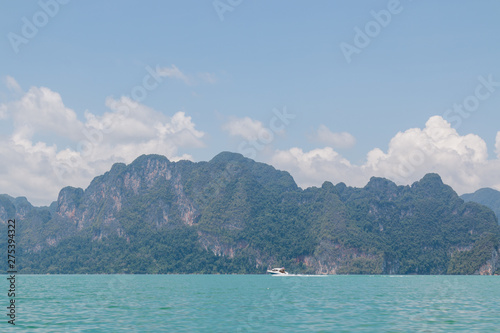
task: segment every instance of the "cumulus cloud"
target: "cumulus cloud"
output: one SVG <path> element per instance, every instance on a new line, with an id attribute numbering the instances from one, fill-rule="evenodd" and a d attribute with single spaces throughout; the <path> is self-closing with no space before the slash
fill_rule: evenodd
<path id="1" fill-rule="evenodd" d="M 124 97 L 117 99 L 109 98 L 105 101 L 109 111 L 99 116 L 86 110 L 83 121 L 79 120 L 75 111 L 65 106 L 59 93 L 43 87 L 32 87 L 19 99 L 8 103 L 0 104 L 0 111 L 9 115 L 13 128 L 11 135 L 0 141 L 0 154 L 6 162 L 0 168 L 0 192 L 15 195 L 27 195 L 34 204 L 47 204 L 56 199 L 61 187 L 69 185 L 86 187 L 92 178 L 108 170 L 114 161 L 129 163 L 139 155 L 155 153 L 164 155 L 173 160 L 192 158 L 186 154 L 179 155 L 179 150 L 183 148 L 203 146 L 204 132 L 197 130 L 190 116 L 181 111 L 169 116 Z"/>
<path id="2" fill-rule="evenodd" d="M 310 136 L 310 140 L 316 142 L 322 143 L 335 148 L 350 148 L 354 146 L 356 142 L 356 140 L 354 136 L 347 132 L 342 132 L 338 133 L 332 132 L 324 125 L 320 125 L 316 132 Z"/>
<path id="3" fill-rule="evenodd" d="M 19 132 L 28 138 L 31 138 L 35 131 L 48 132 L 67 137 L 73 140 L 78 139 L 79 134 L 83 128 L 83 124 L 77 119 L 76 113 L 72 110 L 65 107 L 59 94 L 47 88 L 32 87 L 18 100 L 3 106 L 14 120 L 15 130 L 15 134 Z"/>
<path id="4" fill-rule="evenodd" d="M 414 128 L 398 133 L 391 139 L 387 153 L 376 147 L 367 154 L 366 162 L 362 165 L 352 165 L 330 147 L 304 152 L 300 149 L 294 148 L 284 151 L 276 151 L 271 161 L 276 167 L 290 171 L 301 186 L 320 185 L 325 179 L 334 182 L 343 182 L 353 186 L 364 186 L 371 176 L 377 176 L 389 178 L 399 184 L 409 184 L 422 178 L 426 173 L 433 172 L 440 174 L 444 182 L 450 185 L 459 193 L 471 192 L 483 187 L 492 187 L 500 189 L 500 159 L 489 160 L 485 141 L 480 137 L 474 134 L 460 135 L 449 123 L 439 116 L 429 118 L 424 129 Z M 500 145 L 500 134 L 497 134 L 496 147 L 498 154 Z"/>
<path id="5" fill-rule="evenodd" d="M 442 176 L 443 180 L 454 187 L 457 191 L 461 192 L 473 189 L 481 184 L 481 176 L 477 173 L 488 161 L 487 146 L 483 139 L 476 135 L 472 134 L 461 136 L 441 116 L 434 116 L 428 120 L 424 129 L 415 128 L 399 133 L 390 141 L 387 153 L 382 153 L 378 150 L 374 150 L 368 154 L 366 169 L 372 169 L 375 174 L 390 178 L 401 183 L 407 183 L 417 180 L 429 172 L 437 172 Z"/>

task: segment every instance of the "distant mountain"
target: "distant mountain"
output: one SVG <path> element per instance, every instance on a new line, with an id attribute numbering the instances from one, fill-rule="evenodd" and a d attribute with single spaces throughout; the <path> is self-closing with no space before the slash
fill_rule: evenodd
<path id="1" fill-rule="evenodd" d="M 488 207 L 494 211 L 497 217 L 500 217 L 500 191 L 495 190 L 490 188 L 482 188 L 473 193 L 467 194 L 462 195 L 461 197 L 464 201 L 468 202 L 473 201 L 471 202 L 476 202 Z"/>
<path id="2" fill-rule="evenodd" d="M 15 217 L 18 225 L 16 232 L 18 269 L 23 273 L 264 273 L 268 267 L 283 266 L 294 273 L 343 274 L 490 274 L 498 272 L 500 228 L 494 214 L 489 208 L 473 202 L 466 203 L 436 174 L 429 174 L 411 186 L 398 186 L 389 180 L 375 177 L 362 189 L 326 182 L 320 187 L 300 189 L 288 173 L 233 153 L 223 152 L 208 162 L 171 161 L 160 155 L 142 155 L 129 165 L 118 163 L 103 175 L 95 178 L 86 190 L 66 186 L 60 191 L 57 202 L 48 207 L 34 207 L 24 198 L 13 198 L 7 195 L 0 195 L 0 234 L 6 235 L 6 220 Z M 0 237 L 0 247 L 6 251 L 6 237 Z"/>

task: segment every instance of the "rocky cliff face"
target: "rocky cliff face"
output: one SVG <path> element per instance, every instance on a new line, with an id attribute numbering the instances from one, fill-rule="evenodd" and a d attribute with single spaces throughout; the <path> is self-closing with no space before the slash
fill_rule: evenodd
<path id="1" fill-rule="evenodd" d="M 69 187 L 62 189 L 56 202 L 50 207 L 36 208 L 24 199 L 0 195 L 0 223 L 4 224 L 8 218 L 14 217 L 21 222 L 19 240 L 24 251 L 27 272 L 43 272 L 47 264 L 55 272 L 91 272 L 96 260 L 113 267 L 112 272 L 183 272 L 183 267 L 195 262 L 189 272 L 263 272 L 267 267 L 286 265 L 291 271 L 323 274 L 365 273 L 442 274 L 447 272 L 450 259 L 455 252 L 468 251 L 484 233 L 500 235 L 499 227 L 492 211 L 474 203 L 464 203 L 451 188 L 443 184 L 439 176 L 431 173 L 411 186 L 398 186 L 386 179 L 373 177 L 364 188 L 351 188 L 342 183 L 336 185 L 326 182 L 319 188 L 299 189 L 289 174 L 231 153 L 221 153 L 208 162 L 193 163 L 188 161 L 172 162 L 160 155 L 141 156 L 129 165 L 118 163 L 102 176 L 96 177 L 86 190 Z M 498 266 L 498 253 L 492 250 L 496 254 L 480 263 L 476 274 L 494 273 Z M 48 256 L 67 260 L 59 266 L 48 261 Z"/>

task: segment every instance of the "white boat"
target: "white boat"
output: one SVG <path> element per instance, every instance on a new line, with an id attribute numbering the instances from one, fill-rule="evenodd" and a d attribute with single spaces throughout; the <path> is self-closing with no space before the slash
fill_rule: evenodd
<path id="1" fill-rule="evenodd" d="M 267 270 L 267 273 L 270 273 L 272 275 L 288 275 L 289 273 L 285 271 L 285 268 L 281 267 L 283 268 L 274 268 L 270 270 Z"/>

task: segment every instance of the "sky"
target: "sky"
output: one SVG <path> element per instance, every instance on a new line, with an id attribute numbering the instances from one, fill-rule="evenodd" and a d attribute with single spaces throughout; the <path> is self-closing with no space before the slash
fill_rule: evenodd
<path id="1" fill-rule="evenodd" d="M 389 178 L 399 184 L 411 184 L 430 172 L 436 172 L 461 195 L 487 186 L 500 190 L 500 40 L 499 2 L 407 0 L 373 1 L 266 1 L 260 0 L 98 1 L 54 0 L 24 1 L 0 0 L 0 189 L 0 193 L 27 197 L 34 205 L 49 205 L 63 186 L 87 187 L 93 178 L 109 170 L 115 162 L 130 163 L 141 154 L 162 154 L 173 160 L 208 161 L 222 151 L 231 151 L 290 172 L 300 187 L 319 186 L 325 181 L 362 187 L 374 176 Z"/>

